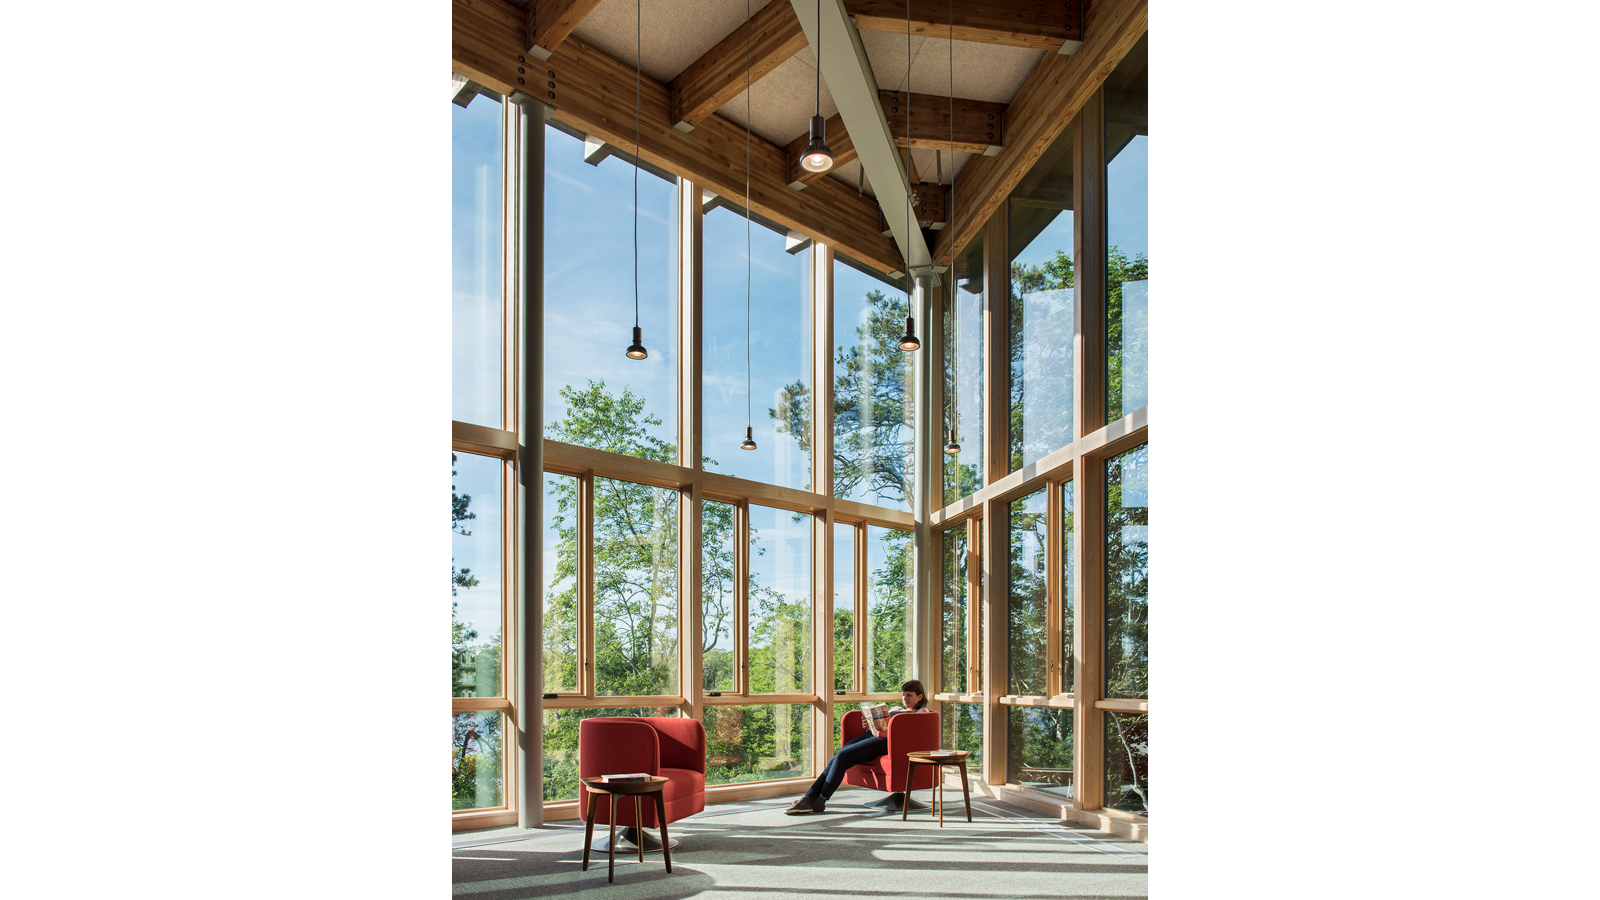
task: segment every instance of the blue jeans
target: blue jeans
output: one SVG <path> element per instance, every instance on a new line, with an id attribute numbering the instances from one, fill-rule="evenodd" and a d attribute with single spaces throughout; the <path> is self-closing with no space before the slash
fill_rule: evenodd
<path id="1" fill-rule="evenodd" d="M 886 754 L 888 741 L 882 737 L 874 737 L 868 730 L 841 746 L 806 793 L 811 796 L 826 801 L 838 789 L 844 778 L 845 773 L 853 766 L 869 762 Z"/>

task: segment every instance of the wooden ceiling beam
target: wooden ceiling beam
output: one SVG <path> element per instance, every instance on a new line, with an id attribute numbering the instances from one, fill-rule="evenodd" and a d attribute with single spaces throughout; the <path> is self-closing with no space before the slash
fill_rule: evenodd
<path id="1" fill-rule="evenodd" d="M 918 149 L 950 150 L 953 145 L 955 151 L 993 155 L 1003 147 L 1006 104 L 939 96 L 913 93 L 910 97 L 909 145 Z M 906 93 L 880 90 L 879 96 L 885 115 L 898 146 L 907 146 Z M 951 126 L 953 104 L 954 130 Z"/>
<path id="2" fill-rule="evenodd" d="M 839 115 L 835 114 L 824 121 L 825 142 L 834 155 L 834 169 L 858 159 L 856 149 Z M 827 172 L 812 172 L 803 168 L 800 163 L 802 154 L 810 139 L 809 130 L 788 144 L 786 151 L 788 158 L 790 187 L 799 190 L 817 179 L 827 177 Z"/>
<path id="3" fill-rule="evenodd" d="M 542 61 L 564 41 L 592 10 L 599 5 L 600 0 L 527 0 L 524 10 L 526 35 L 526 53 Z"/>
<path id="4" fill-rule="evenodd" d="M 1072 56 L 1046 55 L 1008 106 L 1006 146 L 997 156 L 979 156 L 968 161 L 957 180 L 953 227 L 944 228 L 933 255 L 937 265 L 948 264 L 956 249 L 966 245 L 1049 148 L 1148 28 L 1148 0 L 1098 0 L 1089 7 L 1084 30 L 1086 37 L 1080 50 Z"/>
<path id="5" fill-rule="evenodd" d="M 773 1 L 751 16 L 749 36 L 742 24 L 675 77 L 670 84 L 674 125 L 680 131 L 688 131 L 745 90 L 746 84 L 748 39 L 749 83 L 753 84 L 799 52 L 808 42 L 791 4 Z"/>
<path id="6" fill-rule="evenodd" d="M 543 62 L 526 59 L 524 12 L 505 0 L 453 0 L 452 70 L 508 96 L 520 90 L 554 109 L 552 117 L 631 153 L 635 145 L 635 69 L 570 35 Z M 897 246 L 877 232 L 877 204 L 834 179 L 821 179 L 799 194 L 788 187 L 788 161 L 785 149 L 754 136 L 751 141 L 750 205 L 755 212 L 887 273 L 904 267 Z M 672 129 L 670 90 L 660 82 L 644 77 L 640 87 L 640 158 L 725 197 L 742 200 L 745 189 L 746 130 L 720 116 L 710 115 L 690 134 Z"/>
<path id="7" fill-rule="evenodd" d="M 1044 50 L 1062 54 L 1074 53 L 1083 43 L 1083 0 L 952 0 L 953 9 L 948 17 L 945 3 L 912 4 L 910 27 L 912 34 L 942 39 L 952 36 L 957 40 Z M 904 34 L 907 30 L 906 0 L 844 0 L 857 29 Z"/>

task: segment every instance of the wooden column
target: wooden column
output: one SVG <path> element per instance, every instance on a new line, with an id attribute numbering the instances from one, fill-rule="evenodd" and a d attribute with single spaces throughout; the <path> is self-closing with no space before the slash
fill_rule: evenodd
<path id="1" fill-rule="evenodd" d="M 1009 519 L 1007 503 L 990 499 L 983 504 L 982 557 L 984 638 L 982 652 L 983 681 L 976 689 L 983 692 L 984 749 L 982 771 L 985 781 L 993 785 L 1006 783 L 1007 735 L 1005 725 L 1006 709 L 997 701 L 1006 693 L 1009 578 L 1007 552 L 1009 545 Z M 1002 202 L 989 218 L 984 233 L 985 305 L 985 485 L 994 484 L 1010 472 L 1010 398 L 1008 206 Z"/>
<path id="2" fill-rule="evenodd" d="M 1104 694 L 1104 676 L 1105 462 L 1079 457 L 1074 466 L 1075 527 L 1072 544 L 1077 563 L 1074 650 L 1074 796 L 1080 810 L 1100 809 L 1103 804 L 1103 772 L 1104 716 L 1093 706 Z M 1077 289 L 1074 311 L 1076 377 L 1074 403 L 1075 435 L 1085 435 L 1104 427 L 1106 403 L 1105 302 L 1104 260 L 1106 251 L 1102 92 L 1097 91 L 1086 103 L 1074 123 L 1074 176 L 1077 199 L 1074 221 L 1074 253 Z"/>
<path id="3" fill-rule="evenodd" d="M 702 436 L 699 423 L 702 406 L 701 383 L 702 363 L 701 340 L 703 311 L 701 186 L 680 178 L 677 198 L 680 240 L 679 329 L 679 464 L 697 475 L 702 467 Z M 679 512 L 679 692 L 684 699 L 681 715 L 703 720 L 702 550 L 703 484 L 697 477 L 690 486 L 680 491 Z"/>
<path id="4" fill-rule="evenodd" d="M 820 766 L 830 759 L 835 746 L 832 733 L 833 683 L 832 673 L 834 665 L 832 633 L 833 611 L 833 570 L 837 562 L 833 557 L 833 540 L 834 515 L 831 507 L 813 515 L 813 626 L 812 630 L 813 652 L 813 690 L 819 698 L 812 711 L 811 775 L 818 774 Z"/>
<path id="5" fill-rule="evenodd" d="M 1046 696 L 1054 696 L 1064 693 L 1066 679 L 1063 674 L 1062 646 L 1063 638 L 1063 557 L 1061 536 L 1066 526 L 1062 509 L 1063 485 L 1058 480 L 1046 484 L 1045 560 L 1047 593 L 1046 604 L 1046 647 L 1047 673 L 1043 690 Z"/>
<path id="6" fill-rule="evenodd" d="M 833 491 L 832 462 L 833 458 L 832 321 L 832 247 L 814 241 L 808 254 L 811 267 L 813 348 L 812 363 L 811 467 L 813 492 L 830 498 Z M 814 574 L 813 579 L 813 690 L 819 699 L 813 708 L 812 751 L 813 773 L 832 756 L 835 745 L 832 730 L 833 706 L 833 575 L 836 565 L 852 565 L 854 560 L 835 560 L 833 554 L 834 515 L 831 502 L 823 512 L 814 516 L 813 543 Z"/>

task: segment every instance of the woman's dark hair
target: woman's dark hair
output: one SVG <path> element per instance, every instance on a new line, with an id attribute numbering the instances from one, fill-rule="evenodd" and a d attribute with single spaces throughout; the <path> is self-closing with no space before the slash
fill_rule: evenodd
<path id="1" fill-rule="evenodd" d="M 921 699 L 915 709 L 920 710 L 926 708 L 928 702 L 923 684 L 919 680 L 914 679 L 904 682 L 900 689 L 903 692 L 909 691 L 918 694 Z"/>

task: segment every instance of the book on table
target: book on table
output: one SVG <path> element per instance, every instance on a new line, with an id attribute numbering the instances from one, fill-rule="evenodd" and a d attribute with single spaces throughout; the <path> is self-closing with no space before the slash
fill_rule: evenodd
<path id="1" fill-rule="evenodd" d="M 600 781 L 604 783 L 627 783 L 648 781 L 653 777 L 646 773 L 628 773 L 626 774 L 609 774 L 600 776 Z"/>
<path id="2" fill-rule="evenodd" d="M 954 757 L 960 755 L 961 751 L 947 748 L 940 748 L 926 752 L 926 756 L 937 758 L 944 757 Z"/>

